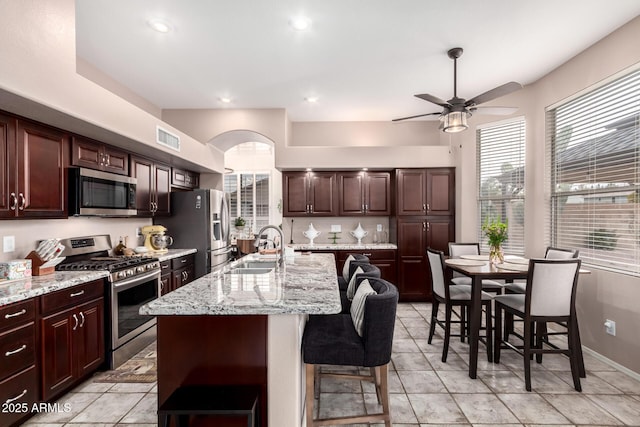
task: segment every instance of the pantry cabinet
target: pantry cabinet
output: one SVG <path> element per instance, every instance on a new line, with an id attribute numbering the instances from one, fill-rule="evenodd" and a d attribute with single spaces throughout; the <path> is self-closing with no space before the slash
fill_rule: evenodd
<path id="1" fill-rule="evenodd" d="M 0 203 L 0 218 L 63 218 L 67 216 L 67 204 L 65 170 L 69 163 L 69 136 L 60 130 L 0 113 L 0 181 L 2 196 Z"/>
<path id="2" fill-rule="evenodd" d="M 170 201 L 171 171 L 170 166 L 155 161 L 150 159 L 131 155 L 131 176 L 137 179 L 136 192 L 136 206 L 139 217 L 170 216 Z"/>

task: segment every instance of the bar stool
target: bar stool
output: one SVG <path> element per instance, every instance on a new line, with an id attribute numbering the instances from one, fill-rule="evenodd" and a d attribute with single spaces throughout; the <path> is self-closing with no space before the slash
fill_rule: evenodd
<path id="1" fill-rule="evenodd" d="M 177 427 L 185 427 L 189 425 L 189 417 L 193 415 L 246 417 L 248 427 L 255 427 L 260 426 L 259 419 L 259 408 L 258 404 L 260 391 L 260 387 L 251 385 L 191 385 L 177 388 L 163 404 L 158 409 L 159 420 L 164 417 L 162 426 L 169 427 L 172 416 L 177 416 Z"/>

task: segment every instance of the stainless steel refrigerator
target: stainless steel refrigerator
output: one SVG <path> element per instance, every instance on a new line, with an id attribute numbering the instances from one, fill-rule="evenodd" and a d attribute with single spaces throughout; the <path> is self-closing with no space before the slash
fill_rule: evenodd
<path id="1" fill-rule="evenodd" d="M 162 225 L 168 228 L 166 234 L 174 238 L 172 248 L 186 249 L 191 248 L 197 248 L 195 268 L 196 277 L 200 277 L 223 266 L 231 258 L 230 233 L 230 217 L 227 199 L 222 191 L 210 189 L 200 189 L 191 191 L 171 193 L 171 217 L 153 219 L 154 223 Z"/>

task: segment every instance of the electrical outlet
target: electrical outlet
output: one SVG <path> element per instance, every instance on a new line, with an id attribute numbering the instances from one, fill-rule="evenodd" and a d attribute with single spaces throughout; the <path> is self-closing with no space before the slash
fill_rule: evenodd
<path id="1" fill-rule="evenodd" d="M 3 252 L 7 253 L 8 252 L 14 252 L 15 250 L 15 236 L 4 236 L 3 239 Z"/>
<path id="2" fill-rule="evenodd" d="M 376 229 L 377 232 L 381 232 L 383 231 L 382 228 L 382 224 L 377 224 Z"/>
<path id="3" fill-rule="evenodd" d="M 608 319 L 604 322 L 605 330 L 605 332 L 610 335 L 615 336 L 616 334 L 616 322 L 612 320 Z"/>

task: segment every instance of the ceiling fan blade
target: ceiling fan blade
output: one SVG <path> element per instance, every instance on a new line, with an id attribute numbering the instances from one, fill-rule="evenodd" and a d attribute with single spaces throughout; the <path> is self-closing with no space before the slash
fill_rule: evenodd
<path id="1" fill-rule="evenodd" d="M 491 107 L 487 106 L 485 107 L 479 106 L 481 107 L 470 107 L 468 110 L 474 114 L 500 115 L 509 115 L 514 113 L 519 109 L 516 107 Z"/>
<path id="2" fill-rule="evenodd" d="M 490 90 L 475 97 L 465 102 L 465 106 L 468 107 L 481 104 L 502 96 L 506 95 L 522 88 L 522 84 L 515 82 L 510 82 Z"/>
<path id="3" fill-rule="evenodd" d="M 450 105 L 448 102 L 429 94 L 418 94 L 414 96 L 419 98 L 443 107 L 450 107 Z"/>
<path id="4" fill-rule="evenodd" d="M 440 113 L 426 113 L 428 114 L 423 114 L 405 117 L 402 118 L 392 119 L 393 122 L 405 120 L 422 117 L 429 116 L 437 115 L 438 116 L 442 114 Z"/>

